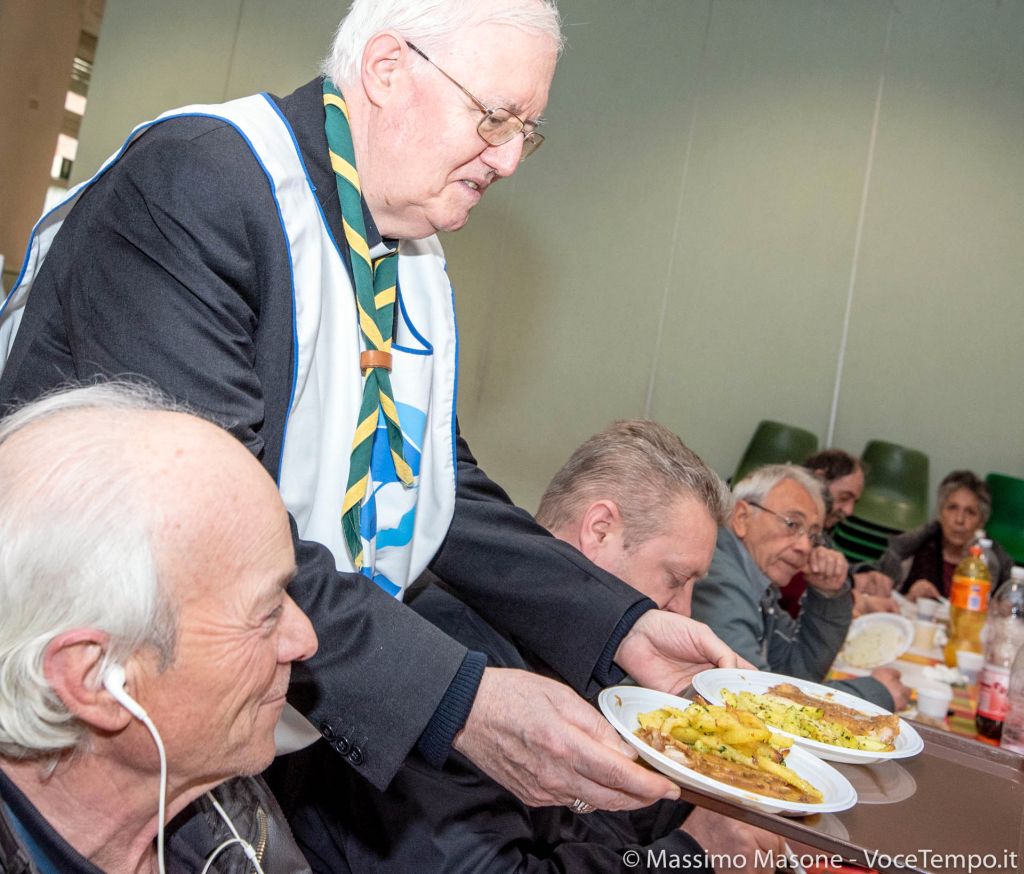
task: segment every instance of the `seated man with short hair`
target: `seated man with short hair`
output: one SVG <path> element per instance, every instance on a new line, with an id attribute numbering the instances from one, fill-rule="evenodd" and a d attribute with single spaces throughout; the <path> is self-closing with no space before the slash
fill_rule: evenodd
<path id="1" fill-rule="evenodd" d="M 847 562 L 840 553 L 823 546 L 822 530 L 825 508 L 821 482 L 800 466 L 768 465 L 751 473 L 732 488 L 735 505 L 727 525 L 720 527 L 714 557 L 707 577 L 694 588 L 692 617 L 708 624 L 736 652 L 759 668 L 817 682 L 823 681 L 845 639 L 852 617 L 853 602 Z M 900 683 L 898 671 L 879 667 L 871 676 L 830 684 L 891 710 L 905 707 L 909 691 Z M 801 570 L 809 583 L 796 621 L 779 605 L 780 591 Z"/>
<path id="2" fill-rule="evenodd" d="M 637 871 L 646 871 L 660 852 L 686 857 L 694 870 L 701 870 L 704 852 L 743 855 L 754 864 L 756 851 L 781 853 L 782 838 L 675 801 L 630 814 L 598 812 L 580 815 L 564 807 L 528 808 L 459 754 L 452 757 L 441 772 L 414 758 L 404 766 L 385 794 L 377 790 L 350 769 L 339 765 L 327 746 L 320 744 L 283 761 L 283 806 L 315 872 L 480 872 L 584 872 L 620 870 L 625 850 L 641 850 Z M 619 421 L 584 443 L 554 477 L 543 498 L 536 519 L 562 542 L 555 545 L 568 559 L 588 559 L 650 597 L 658 606 L 688 615 L 693 583 L 706 573 L 713 550 L 717 525 L 726 518 L 732 500 L 722 481 L 670 431 L 652 421 Z M 412 599 L 412 608 L 467 646 L 486 653 L 490 665 L 527 670 L 538 669 L 519 648 L 436 582 L 430 584 Z M 513 721 L 530 700 L 509 700 L 504 718 Z M 576 729 L 553 722 L 552 732 Z"/>
<path id="3" fill-rule="evenodd" d="M 295 874 L 308 870 L 266 785 L 254 777 L 274 756 L 274 727 L 281 713 L 292 662 L 312 656 L 317 644 L 311 624 L 285 591 L 296 565 L 287 516 L 273 481 L 240 442 L 213 424 L 175 410 L 150 390 L 107 383 L 51 395 L 10 414 L 0 425 L 0 871 L 75 874 L 153 871 L 198 872 L 215 857 L 211 871 Z"/>

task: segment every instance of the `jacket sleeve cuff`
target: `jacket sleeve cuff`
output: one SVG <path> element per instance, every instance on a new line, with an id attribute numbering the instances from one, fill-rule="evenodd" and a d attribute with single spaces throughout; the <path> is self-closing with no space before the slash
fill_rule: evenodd
<path id="1" fill-rule="evenodd" d="M 641 615 L 652 609 L 656 609 L 657 605 L 652 600 L 644 599 L 631 606 L 622 617 L 614 629 L 594 668 L 593 677 L 596 683 L 603 687 L 619 683 L 627 675 L 614 662 L 615 655 L 621 643 Z"/>
<path id="2" fill-rule="evenodd" d="M 449 756 L 455 737 L 465 724 L 473 704 L 487 660 L 485 654 L 469 650 L 417 743 L 417 748 L 427 763 L 436 768 L 441 768 Z"/>
<path id="3" fill-rule="evenodd" d="M 852 585 L 849 577 L 844 582 L 841 588 L 835 592 L 827 593 L 809 585 L 806 591 L 806 596 L 812 600 L 816 600 L 821 604 L 829 604 L 828 612 L 841 612 L 852 609 Z"/>

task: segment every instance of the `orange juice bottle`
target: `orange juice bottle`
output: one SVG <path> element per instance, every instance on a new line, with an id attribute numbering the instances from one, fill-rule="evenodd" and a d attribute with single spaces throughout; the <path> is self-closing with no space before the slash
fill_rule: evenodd
<path id="1" fill-rule="evenodd" d="M 965 650 L 982 653 L 981 634 L 985 622 L 991 584 L 991 579 L 982 555 L 982 548 L 978 545 L 972 545 L 968 554 L 957 566 L 953 575 L 950 596 L 950 621 L 949 638 L 944 650 L 945 661 L 948 666 L 955 668 L 957 651 Z"/>

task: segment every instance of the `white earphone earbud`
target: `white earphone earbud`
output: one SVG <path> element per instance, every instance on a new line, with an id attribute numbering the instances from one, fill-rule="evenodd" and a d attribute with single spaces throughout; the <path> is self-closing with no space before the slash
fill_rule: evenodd
<path id="1" fill-rule="evenodd" d="M 144 724 L 152 736 L 160 755 L 160 792 L 158 806 L 157 859 L 160 874 L 165 873 L 164 850 L 164 834 L 167 782 L 167 761 L 163 743 L 158 731 L 146 711 L 125 689 L 126 675 L 124 667 L 118 663 L 112 661 L 102 673 L 102 684 L 112 697 Z M 263 870 L 253 847 L 241 837 L 225 811 L 210 791 L 209 796 L 218 813 L 223 819 L 234 836 L 217 847 L 209 857 L 203 870 L 203 874 L 207 873 L 215 858 L 231 845 L 239 844 L 254 867 L 257 874 L 263 874 Z"/>
<path id="2" fill-rule="evenodd" d="M 148 718 L 148 714 L 135 699 L 130 696 L 124 687 L 126 683 L 126 675 L 124 667 L 117 663 L 111 663 L 103 673 L 102 680 L 103 685 L 110 694 L 135 717 L 144 721 Z"/>

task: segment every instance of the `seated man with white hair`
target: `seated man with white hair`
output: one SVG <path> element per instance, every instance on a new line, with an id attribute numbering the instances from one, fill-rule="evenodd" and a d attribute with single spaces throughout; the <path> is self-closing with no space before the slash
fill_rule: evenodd
<path id="1" fill-rule="evenodd" d="M 733 486 L 735 505 L 727 525 L 720 527 L 714 557 L 708 575 L 694 588 L 692 616 L 707 624 L 741 656 L 761 669 L 817 682 L 822 682 L 844 641 L 852 618 L 853 601 L 846 558 L 823 544 L 825 506 L 821 481 L 803 468 L 787 464 L 761 467 Z M 878 667 L 871 676 L 831 684 L 890 710 L 906 706 L 909 690 L 901 684 L 898 670 Z M 801 570 L 808 583 L 798 621 L 780 606 L 780 590 Z"/>
<path id="2" fill-rule="evenodd" d="M 241 443 L 217 426 L 179 411 L 147 389 L 109 383 L 62 392 L 23 407 L 0 422 L 0 872 L 75 874 L 89 872 L 308 872 L 266 786 L 255 776 L 274 756 L 274 727 L 282 711 L 292 662 L 310 657 L 318 646 L 311 624 L 285 591 L 297 567 L 287 517 L 273 481 Z"/>

